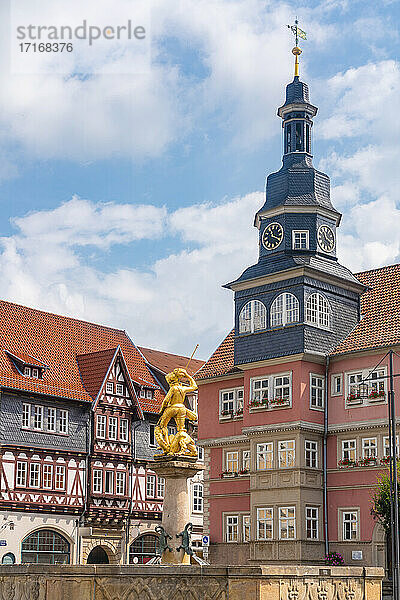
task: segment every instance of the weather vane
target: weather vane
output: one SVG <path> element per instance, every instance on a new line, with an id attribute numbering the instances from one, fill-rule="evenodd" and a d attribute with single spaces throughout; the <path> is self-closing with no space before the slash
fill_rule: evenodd
<path id="1" fill-rule="evenodd" d="M 299 63 L 298 58 L 302 51 L 298 46 L 298 39 L 299 37 L 305 40 L 307 39 L 306 32 L 298 27 L 298 20 L 296 16 L 295 25 L 286 25 L 292 32 L 295 37 L 295 46 L 292 50 L 292 52 L 295 56 L 295 77 L 299 75 Z"/>

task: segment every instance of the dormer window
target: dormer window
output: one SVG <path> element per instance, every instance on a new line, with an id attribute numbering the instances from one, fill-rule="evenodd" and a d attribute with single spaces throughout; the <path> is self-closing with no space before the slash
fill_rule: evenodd
<path id="1" fill-rule="evenodd" d="M 154 397 L 154 390 L 147 388 L 142 387 L 140 390 L 139 395 L 140 398 L 153 399 Z"/>
<path id="2" fill-rule="evenodd" d="M 42 379 L 45 371 L 48 367 L 47 365 L 36 358 L 27 354 L 23 352 L 12 352 L 8 350 L 4 350 L 12 362 L 18 373 L 26 377 L 31 377 L 35 379 Z"/>

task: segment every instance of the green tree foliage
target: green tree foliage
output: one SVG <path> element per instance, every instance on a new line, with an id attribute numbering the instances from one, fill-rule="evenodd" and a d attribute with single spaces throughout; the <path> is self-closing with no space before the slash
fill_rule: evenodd
<path id="1" fill-rule="evenodd" d="M 377 521 L 381 523 L 387 535 L 390 534 L 391 521 L 390 498 L 390 488 L 389 471 L 378 475 L 378 483 L 372 497 L 372 504 L 371 513 Z M 399 463 L 397 466 L 398 479 L 400 476 Z"/>

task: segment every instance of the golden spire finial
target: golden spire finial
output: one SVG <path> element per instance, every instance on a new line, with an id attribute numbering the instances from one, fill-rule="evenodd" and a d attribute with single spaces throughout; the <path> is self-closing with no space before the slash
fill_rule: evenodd
<path id="1" fill-rule="evenodd" d="M 298 21 L 297 16 L 295 20 L 295 25 L 288 25 L 295 37 L 295 47 L 291 50 L 295 57 L 295 67 L 294 76 L 299 77 L 299 57 L 302 51 L 298 46 L 298 38 L 300 37 L 306 41 L 306 34 L 303 30 L 298 27 Z"/>

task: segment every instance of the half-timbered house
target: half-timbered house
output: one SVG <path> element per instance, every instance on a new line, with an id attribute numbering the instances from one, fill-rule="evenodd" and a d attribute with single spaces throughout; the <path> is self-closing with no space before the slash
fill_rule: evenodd
<path id="1" fill-rule="evenodd" d="M 154 428 L 164 391 L 142 354 L 124 331 L 33 309 L 3 301 L 0 305 L 0 502 L 3 517 L 0 521 L 1 558 L 2 562 L 99 563 L 144 562 L 155 553 L 156 539 L 154 528 L 161 517 L 164 482 L 150 468 L 155 449 Z"/>

